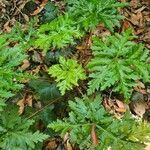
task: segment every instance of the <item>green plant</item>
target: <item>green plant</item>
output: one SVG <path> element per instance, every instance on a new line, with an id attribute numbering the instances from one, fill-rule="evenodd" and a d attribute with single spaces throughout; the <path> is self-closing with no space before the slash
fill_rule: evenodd
<path id="1" fill-rule="evenodd" d="M 33 42 L 32 38 L 36 31 L 34 27 L 34 23 L 35 25 L 37 21 L 38 20 L 35 19 L 31 20 L 22 30 L 22 28 L 21 24 L 17 22 L 9 34 L 5 34 L 5 35 L 7 38 L 7 42 L 18 43 L 18 45 L 20 45 L 24 50 L 30 48 Z"/>
<path id="2" fill-rule="evenodd" d="M 13 108 L 13 111 L 8 111 L 6 107 L 3 112 L 0 115 L 0 148 L 4 150 L 30 150 L 35 148 L 35 144 L 39 142 L 41 142 L 45 139 L 49 137 L 48 136 L 42 133 L 39 133 L 39 131 L 32 133 L 29 128 L 33 123 L 34 122 L 33 120 L 21 119 Z"/>
<path id="3" fill-rule="evenodd" d="M 50 48 L 62 48 L 68 45 L 69 44 L 74 44 L 74 39 L 76 39 L 80 38 L 83 34 L 79 31 L 79 27 L 74 25 L 75 23 L 75 21 L 70 19 L 70 18 L 67 13 L 64 15 L 60 15 L 60 16 L 49 23 L 41 25 L 39 29 L 38 30 L 36 39 L 34 43 L 35 46 L 46 51 Z"/>
<path id="4" fill-rule="evenodd" d="M 9 150 L 20 150 L 24 149 L 25 150 L 34 149 L 37 142 L 41 142 L 49 136 L 42 134 L 44 133 L 39 133 L 39 131 L 37 131 L 33 133 L 29 130 L 29 127 L 33 124 L 33 120 L 22 119 L 22 118 L 18 116 L 17 111 L 12 111 L 15 110 L 14 108 L 9 110 L 10 105 L 6 105 L 5 100 L 8 100 L 8 98 L 12 97 L 15 93 L 16 92 L 23 87 L 23 84 L 21 84 L 24 79 L 31 78 L 27 74 L 22 72 L 18 67 L 27 56 L 25 53 L 26 46 L 24 45 L 28 43 L 28 42 L 30 38 L 30 34 L 28 34 L 28 36 L 24 34 L 20 28 L 16 26 L 16 27 L 12 32 L 8 34 L 4 34 L 0 35 L 0 112 L 1 110 L 0 117 L 0 149 Z M 16 34 L 13 36 L 14 32 Z M 18 36 L 15 35 L 17 34 Z"/>
<path id="5" fill-rule="evenodd" d="M 26 75 L 21 72 L 22 71 L 17 69 L 17 68 L 26 57 L 26 56 L 24 53 L 23 48 L 19 45 L 16 44 L 14 47 L 10 47 L 9 44 L 11 43 L 7 42 L 7 36 L 0 36 L 0 100 L 11 97 L 15 91 L 19 90 L 23 85 L 18 82 L 21 82 L 24 78 L 25 80 Z"/>
<path id="6" fill-rule="evenodd" d="M 64 121 L 59 120 L 50 124 L 49 123 L 49 128 L 53 128 L 56 132 L 60 131 L 62 136 L 63 136 L 68 132 L 70 136 L 71 142 L 79 144 L 80 149 L 89 149 L 106 150 L 109 146 L 113 150 L 136 150 L 134 149 L 140 150 L 144 146 L 144 142 L 146 142 L 150 141 L 150 126 L 147 124 L 142 124 L 139 122 L 135 122 L 135 120 L 131 117 L 129 113 L 128 113 L 120 120 L 114 118 L 108 113 L 106 111 L 101 104 L 101 99 L 98 95 L 94 100 L 93 98 L 89 99 L 86 95 L 83 99 L 78 98 L 77 97 L 75 101 L 69 101 L 69 106 L 71 110 L 69 114 L 69 118 L 64 119 Z M 99 143 L 95 149 L 92 142 L 91 135 L 90 137 L 92 128 L 93 125 L 95 125 L 95 132 L 97 136 Z M 136 130 L 139 129 L 141 130 Z"/>
<path id="7" fill-rule="evenodd" d="M 98 24 L 103 23 L 104 23 L 104 25 L 112 31 L 114 26 L 120 26 L 119 20 L 123 19 L 124 17 L 121 15 L 119 13 L 117 9 L 120 7 L 123 7 L 127 5 L 127 3 L 122 3 L 118 2 L 115 0 L 77 0 L 66 0 L 69 6 L 69 10 L 68 12 L 73 19 L 75 18 L 77 19 L 77 23 L 81 25 L 82 27 L 86 29 L 86 30 L 95 28 Z"/>
<path id="8" fill-rule="evenodd" d="M 86 76 L 84 72 L 84 70 L 81 65 L 78 64 L 76 60 L 70 59 L 65 60 L 65 58 L 61 57 L 60 56 L 59 61 L 60 64 L 53 65 L 53 66 L 49 68 L 48 73 L 53 77 L 58 78 L 55 81 L 57 82 L 57 86 L 58 86 L 60 91 L 62 95 L 64 95 L 66 90 L 68 90 L 72 89 L 73 85 L 78 86 L 78 80 L 83 80 L 87 77 Z"/>
<path id="9" fill-rule="evenodd" d="M 94 35 L 99 35 L 99 25 L 108 28 L 111 32 L 116 31 L 120 31 L 116 28 L 120 26 L 120 20 L 124 18 L 120 13 L 120 9 L 127 5 L 127 3 L 122 3 L 116 0 L 65 0 L 60 2 L 48 1 L 41 1 L 40 5 L 41 11 L 33 1 L 25 3 L 22 9 L 24 18 L 30 13 L 36 14 L 38 20 L 29 21 L 26 25 L 16 24 L 12 31 L 8 34 L 0 32 L 0 149 L 5 150 L 15 150 L 48 149 L 47 140 L 43 145 L 42 141 L 49 137 L 45 133 L 53 137 L 55 134 L 53 130 L 60 132 L 62 137 L 67 135 L 71 143 L 73 143 L 77 149 L 92 150 L 142 150 L 146 143 L 150 143 L 150 126 L 144 122 L 133 118 L 129 112 L 124 113 L 123 117 L 117 120 L 116 115 L 108 113 L 103 106 L 102 98 L 95 95 L 100 91 L 111 89 L 118 94 L 124 95 L 125 100 L 128 101 L 133 90 L 139 80 L 147 84 L 150 80 L 149 71 L 150 73 L 150 66 L 148 58 L 149 53 L 142 44 L 137 44 L 131 40 L 135 39 L 130 30 L 122 33 L 100 39 Z M 87 92 L 89 97 L 77 98 L 73 101 L 69 101 L 69 115 L 67 109 L 66 101 L 77 93 L 71 93 L 67 94 L 67 92 L 77 86 L 80 80 L 86 79 L 86 74 L 84 68 L 75 60 L 69 57 L 77 58 L 81 57 L 87 60 L 89 52 L 88 49 L 91 44 L 91 38 L 94 34 L 92 46 L 93 57 L 87 66 L 89 75 L 88 80 L 88 88 Z M 32 73 L 38 72 L 39 78 L 34 79 L 27 84 L 26 82 L 22 96 L 22 91 L 18 92 L 24 85 L 22 81 L 30 78 L 29 74 L 25 74 L 26 70 L 22 72 L 20 66 L 23 60 L 27 58 L 27 54 L 29 55 L 29 62 L 23 64 L 29 66 L 27 70 Z M 19 105 L 19 110 L 25 110 L 21 116 L 18 115 L 18 108 L 16 108 L 16 100 Z M 61 119 L 64 115 L 68 116 L 62 120 L 55 120 L 59 116 Z M 34 118 L 37 124 L 33 124 L 33 120 L 29 120 L 29 118 Z M 45 53 L 35 51 L 39 49 L 43 50 Z M 35 126 L 42 132 L 36 131 Z M 86 85 L 86 82 L 82 82 L 81 85 Z M 45 73 L 45 68 L 50 67 Z M 77 52 L 74 51 L 77 44 Z M 51 130 L 46 128 L 47 124 Z M 24 50 L 29 50 L 26 54 Z M 66 94 L 64 98 L 60 96 Z M 3 27 L 7 27 L 6 23 Z M 65 101 L 60 101 L 64 99 L 65 97 Z M 20 18 L 19 14 L 16 15 Z M 61 110 L 63 113 L 59 113 Z M 48 74 L 52 77 L 51 79 Z"/>
<path id="10" fill-rule="evenodd" d="M 48 81 L 50 79 L 33 79 L 35 80 L 31 80 L 29 83 L 29 85 L 33 90 L 34 88 L 35 94 L 36 92 L 37 98 L 38 96 L 40 100 L 48 100 L 60 97 L 61 95 L 58 88 L 55 86 L 57 85 Z"/>
<path id="11" fill-rule="evenodd" d="M 120 93 L 124 95 L 125 99 L 127 100 L 129 99 L 133 89 L 136 85 L 136 80 L 143 80 L 144 82 L 148 82 L 150 81 L 150 77 L 149 72 L 150 64 L 147 63 L 149 51 L 144 49 L 144 46 L 141 44 L 135 44 L 137 43 L 130 41 L 135 37 L 131 35 L 131 30 L 127 30 L 127 31 L 120 34 L 116 33 L 115 35 L 107 37 L 107 38 L 102 40 L 97 37 L 93 37 L 93 44 L 92 48 L 93 54 L 94 55 L 90 62 L 89 61 L 88 67 L 91 72 L 89 76 L 91 79 L 89 82 L 89 86 L 88 93 L 91 94 L 100 89 L 100 90 L 104 90 L 110 87 L 112 87 L 114 91 L 120 92 Z"/>

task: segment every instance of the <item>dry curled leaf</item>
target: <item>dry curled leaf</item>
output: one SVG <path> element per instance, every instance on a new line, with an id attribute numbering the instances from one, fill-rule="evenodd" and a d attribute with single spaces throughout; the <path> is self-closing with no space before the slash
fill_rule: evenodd
<path id="1" fill-rule="evenodd" d="M 69 138 L 69 133 L 67 132 L 64 136 L 63 141 L 66 142 Z"/>
<path id="2" fill-rule="evenodd" d="M 142 13 L 140 12 L 135 13 L 137 14 L 131 14 L 131 19 L 129 20 L 133 23 L 132 24 L 137 26 L 142 27 L 144 26 L 144 22 Z"/>
<path id="3" fill-rule="evenodd" d="M 19 107 L 19 112 L 18 110 L 19 114 L 20 115 L 24 112 L 25 108 L 26 105 L 32 107 L 33 98 L 32 95 L 28 95 L 27 98 L 25 95 L 24 98 L 18 101 L 17 104 Z"/>
<path id="4" fill-rule="evenodd" d="M 73 148 L 68 139 L 65 146 L 65 149 L 68 150 L 73 150 Z"/>
<path id="5" fill-rule="evenodd" d="M 107 109 L 109 110 L 113 107 L 113 103 L 110 99 L 104 98 L 103 102 L 103 106 Z"/>
<path id="6" fill-rule="evenodd" d="M 32 107 L 33 99 L 32 95 L 29 95 L 26 99 L 26 104 L 31 107 Z"/>
<path id="7" fill-rule="evenodd" d="M 37 8 L 34 12 L 29 15 L 34 16 L 38 14 L 42 11 L 46 4 L 47 4 L 48 0 L 43 0 L 41 4 L 40 4 L 38 8 L 37 6 Z"/>
<path id="8" fill-rule="evenodd" d="M 56 150 L 58 145 L 57 146 L 57 141 L 54 139 L 51 140 L 46 143 L 46 145 L 45 150 Z"/>
<path id="9" fill-rule="evenodd" d="M 22 67 L 21 65 L 21 70 L 25 70 L 26 69 L 30 66 L 30 62 L 29 61 L 25 59 L 23 62 Z"/>
<path id="10" fill-rule="evenodd" d="M 24 102 L 24 98 L 20 100 L 19 100 L 17 104 L 19 107 L 19 112 L 18 110 L 20 116 L 24 111 L 25 106 Z"/>
<path id="11" fill-rule="evenodd" d="M 64 138 L 63 138 L 65 150 L 73 150 L 73 146 L 70 142 L 69 137 L 69 133 L 67 132 L 64 136 Z"/>
<path id="12" fill-rule="evenodd" d="M 124 103 L 122 101 L 116 100 L 117 107 L 115 109 L 116 111 L 122 113 L 126 112 L 126 107 Z"/>
<path id="13" fill-rule="evenodd" d="M 94 146 L 97 146 L 99 143 L 96 133 L 95 127 L 97 126 L 94 124 L 92 125 L 91 134 L 91 139 Z"/>
<path id="14" fill-rule="evenodd" d="M 133 89 L 136 91 L 143 94 L 147 94 L 146 89 L 145 91 L 145 86 L 142 82 L 138 81 L 137 82 L 137 86 Z"/>
<path id="15" fill-rule="evenodd" d="M 12 29 L 9 25 L 10 23 L 10 21 L 7 21 L 4 25 L 3 31 L 4 30 L 6 32 L 10 33 Z"/>

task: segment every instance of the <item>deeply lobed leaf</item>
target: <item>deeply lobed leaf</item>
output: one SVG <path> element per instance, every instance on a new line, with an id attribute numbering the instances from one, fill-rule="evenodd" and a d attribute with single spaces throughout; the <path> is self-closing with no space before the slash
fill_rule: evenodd
<path id="1" fill-rule="evenodd" d="M 71 0 L 66 0 L 69 6 L 69 11 L 70 15 L 74 18 L 77 18 L 77 23 L 81 24 L 82 27 L 87 30 L 89 29 L 93 29 L 98 25 L 101 23 L 105 23 L 103 24 L 112 31 L 113 31 L 113 27 L 118 26 L 120 26 L 119 21 L 124 18 L 122 15 L 120 15 L 117 9 L 120 7 L 123 7 L 127 5 L 127 3 L 122 3 L 118 2 L 115 0 L 75 0 L 77 1 Z"/>
<path id="2" fill-rule="evenodd" d="M 69 105 L 70 109 L 69 117 L 63 120 L 64 121 L 59 120 L 56 122 L 49 124 L 49 127 L 53 129 L 58 132 L 61 132 L 61 135 L 64 136 L 66 132 L 69 132 L 70 138 L 72 143 L 76 143 L 79 144 L 80 149 L 90 149 L 88 150 L 95 149 L 99 150 L 102 149 L 106 149 L 110 147 L 114 150 L 135 150 L 133 149 L 141 150 L 144 145 L 144 142 L 146 142 L 150 141 L 150 126 L 147 124 L 139 122 L 135 122 L 135 120 L 131 117 L 129 113 L 128 113 L 120 120 L 114 118 L 109 114 L 106 111 L 101 104 L 101 99 L 98 95 L 95 99 L 90 99 L 86 96 L 82 98 L 84 99 L 75 98 L 77 99 L 74 101 L 69 101 Z M 95 131 L 97 135 L 99 141 L 99 145 L 98 146 L 94 148 L 94 146 L 92 142 L 91 136 L 90 136 L 93 124 L 95 124 L 96 128 Z M 136 128 L 140 129 L 141 130 L 136 130 Z"/>
<path id="3" fill-rule="evenodd" d="M 17 45 L 14 47 L 9 47 L 9 42 L 7 42 L 7 36 L 0 36 L 0 100 L 11 97 L 13 94 L 13 92 L 21 88 L 22 86 L 19 82 L 25 78 L 26 77 L 25 73 L 23 76 L 23 73 L 21 71 L 17 70 L 17 65 L 18 67 L 21 63 L 26 57 L 26 56 L 21 45 Z"/>
<path id="4" fill-rule="evenodd" d="M 103 40 L 102 40 L 97 37 L 93 38 L 93 44 L 92 49 L 93 53 L 93 57 L 90 62 L 89 61 L 88 67 L 91 72 L 89 76 L 92 79 L 88 82 L 89 86 L 88 93 L 91 94 L 95 92 L 97 90 L 104 90 L 111 87 L 114 89 L 112 90 L 119 92 L 124 95 L 125 98 L 128 102 L 128 98 L 129 99 L 133 89 L 136 85 L 136 80 L 143 80 L 144 82 L 148 82 L 150 81 L 150 77 L 149 72 L 150 64 L 147 63 L 148 55 L 149 51 L 146 50 L 142 44 L 137 44 L 131 41 L 134 37 L 131 33 L 131 29 L 121 34 L 116 33 L 114 36 L 110 36 Z"/>
<path id="5" fill-rule="evenodd" d="M 78 86 L 78 80 L 84 80 L 86 77 L 84 70 L 81 65 L 78 64 L 76 60 L 70 59 L 65 60 L 65 58 L 61 57 L 60 56 L 59 63 L 61 64 L 58 64 L 54 65 L 49 68 L 48 72 L 51 76 L 56 78 L 57 86 L 58 86 L 60 91 L 62 95 L 64 95 L 66 90 L 69 90 L 73 88 L 73 86 Z"/>
<path id="6" fill-rule="evenodd" d="M 45 139 L 49 137 L 48 136 L 42 133 L 39 133 L 39 131 L 37 131 L 34 133 L 32 133 L 29 129 L 32 124 L 33 124 L 33 120 L 21 119 L 16 112 L 17 111 L 11 110 L 13 111 L 7 111 L 6 109 L 1 113 L 0 118 L 0 148 L 6 150 L 10 149 L 13 150 L 18 149 L 23 150 L 34 149 L 37 142 L 41 142 Z"/>
<path id="7" fill-rule="evenodd" d="M 69 15 L 67 13 L 64 15 L 60 15 L 60 16 L 49 23 L 41 25 L 39 29 L 38 30 L 36 39 L 34 45 L 39 48 L 45 50 L 43 51 L 47 51 L 50 48 L 61 48 L 65 47 L 69 44 L 74 44 L 74 39 L 78 39 L 79 38 L 83 35 L 80 31 L 78 27 L 78 26 L 73 25 L 75 24 L 74 20 L 70 19 Z"/>

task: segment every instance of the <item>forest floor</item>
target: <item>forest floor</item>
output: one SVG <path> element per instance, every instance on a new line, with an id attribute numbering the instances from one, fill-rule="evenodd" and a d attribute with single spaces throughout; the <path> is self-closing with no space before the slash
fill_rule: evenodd
<path id="1" fill-rule="evenodd" d="M 46 7 L 50 1 L 46 0 L 35 0 L 34 2 L 30 0 L 9 0 L 11 1 L 4 0 L 0 0 L 0 32 L 11 32 L 12 29 L 16 22 L 20 22 L 22 27 L 26 30 L 26 26 L 31 18 L 35 18 L 38 20 L 35 26 L 39 26 L 43 22 L 51 17 L 51 10 Z M 150 50 L 150 0 L 131 0 L 129 3 L 129 7 L 119 10 L 126 18 L 121 22 L 121 26 L 117 32 L 125 31 L 129 27 L 133 29 L 134 33 L 137 37 L 136 42 L 139 43 L 144 43 L 145 47 Z M 122 102 L 121 99 L 115 97 L 111 98 L 111 91 L 104 93 L 104 106 L 106 107 L 118 117 L 129 108 L 133 114 L 137 117 L 143 118 L 149 122 L 150 120 L 150 85 L 145 85 L 139 81 L 138 86 L 134 90 L 130 104 L 128 105 Z M 30 118 L 34 117 L 46 107 L 55 104 L 56 107 L 58 105 L 57 110 L 54 110 L 57 115 L 61 118 L 66 115 L 66 107 L 63 101 L 60 104 L 60 99 L 65 99 L 65 97 L 61 98 L 56 96 L 57 98 L 52 100 L 45 103 L 40 102 L 35 100 L 45 95 L 45 99 L 50 96 L 41 93 L 41 95 L 37 95 L 37 93 L 32 91 L 31 89 L 38 91 L 35 86 L 38 86 L 42 81 L 44 85 L 38 88 L 47 88 L 46 81 L 43 82 L 43 77 L 41 79 L 31 84 L 30 88 L 25 82 L 25 87 L 22 92 L 17 95 L 13 101 L 15 103 L 19 106 L 19 114 L 29 111 L 26 116 Z M 29 73 L 35 74 L 39 74 L 43 75 L 49 64 L 48 62 L 52 52 L 47 56 L 47 60 L 44 60 L 43 53 L 32 48 L 28 51 L 29 59 L 24 60 L 23 64 L 21 65 L 21 69 Z M 90 39 L 90 33 L 83 40 L 81 44 L 76 47 L 77 50 L 73 57 L 77 58 L 85 66 L 89 60 L 91 56 L 89 49 Z M 57 137 L 52 139 L 48 139 L 45 143 L 45 149 L 47 150 L 54 149 L 62 144 L 62 140 Z M 96 32 L 102 37 L 111 34 L 109 30 L 100 25 L 95 32 Z M 53 3 L 58 6 L 61 11 L 64 12 L 64 5 L 62 1 L 53 0 Z M 84 91 L 84 85 L 81 87 L 75 88 L 71 94 L 75 95 L 75 96 L 79 95 L 81 91 Z M 42 131 L 45 129 L 43 122 L 39 119 L 36 124 L 36 128 Z M 31 111 L 30 107 L 36 108 Z M 72 150 L 69 147 L 67 144 L 68 150 Z M 122 0 L 120 1 L 124 2 L 127 0 Z M 66 96 L 67 98 L 70 96 Z"/>

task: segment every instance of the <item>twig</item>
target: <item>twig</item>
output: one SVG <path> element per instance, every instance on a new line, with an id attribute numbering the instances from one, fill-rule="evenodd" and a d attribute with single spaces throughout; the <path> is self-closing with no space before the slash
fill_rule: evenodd
<path id="1" fill-rule="evenodd" d="M 30 119 L 36 115 L 48 106 L 51 105 L 61 99 L 63 97 L 60 97 L 52 101 L 37 111 L 35 112 L 26 119 Z"/>

